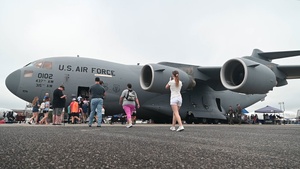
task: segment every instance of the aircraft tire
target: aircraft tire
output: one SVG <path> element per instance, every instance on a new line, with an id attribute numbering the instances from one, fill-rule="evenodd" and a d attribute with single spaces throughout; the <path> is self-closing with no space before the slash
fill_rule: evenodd
<path id="1" fill-rule="evenodd" d="M 185 119 L 186 123 L 188 124 L 192 124 L 193 123 L 195 118 L 194 117 L 192 113 L 191 115 L 187 115 Z"/>
<path id="2" fill-rule="evenodd" d="M 202 122 L 203 124 L 207 124 L 208 122 L 209 121 L 205 118 L 202 118 Z"/>
<path id="3" fill-rule="evenodd" d="M 194 121 L 190 118 L 188 118 L 185 120 L 187 124 L 192 124 L 193 122 Z"/>
<path id="4" fill-rule="evenodd" d="M 194 118 L 194 124 L 199 124 L 200 123 L 200 119 L 198 118 Z"/>
<path id="5" fill-rule="evenodd" d="M 213 122 L 213 124 L 218 124 L 219 122 L 219 120 L 218 119 L 214 119 Z"/>

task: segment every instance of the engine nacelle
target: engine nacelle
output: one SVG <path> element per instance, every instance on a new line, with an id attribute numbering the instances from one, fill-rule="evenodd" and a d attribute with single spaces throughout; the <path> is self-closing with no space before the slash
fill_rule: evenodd
<path id="1" fill-rule="evenodd" d="M 273 89 L 273 87 L 277 85 L 276 77 L 274 73 L 271 69 L 264 65 L 248 59 L 242 58 L 237 58 L 229 60 L 225 63 L 221 69 L 220 73 L 221 81 L 224 87 L 230 90 L 242 93 L 249 94 L 264 94 Z"/>
<path id="2" fill-rule="evenodd" d="M 196 83 L 194 79 L 189 75 L 185 72 L 180 69 L 176 69 L 176 68 L 158 64 L 148 64 L 144 66 L 143 67 L 141 71 L 140 80 L 140 82 L 141 88 L 146 91 L 160 93 L 169 93 L 170 91 L 165 89 L 165 87 L 169 80 L 172 75 L 172 71 L 176 70 L 180 73 L 179 74 L 180 79 L 183 83 L 181 91 L 182 90 L 190 89 L 194 87 Z"/>

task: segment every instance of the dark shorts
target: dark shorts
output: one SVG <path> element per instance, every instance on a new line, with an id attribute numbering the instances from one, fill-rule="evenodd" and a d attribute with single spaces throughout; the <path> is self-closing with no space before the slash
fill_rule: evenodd
<path id="1" fill-rule="evenodd" d="M 33 113 L 35 113 L 39 112 L 39 109 L 35 107 L 33 107 L 32 110 Z"/>
<path id="2" fill-rule="evenodd" d="M 72 113 L 70 114 L 71 118 L 72 116 L 76 116 L 79 117 L 79 113 Z"/>

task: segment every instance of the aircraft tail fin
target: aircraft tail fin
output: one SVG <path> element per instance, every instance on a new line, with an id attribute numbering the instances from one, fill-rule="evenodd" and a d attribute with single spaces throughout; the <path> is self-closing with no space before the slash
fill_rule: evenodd
<path id="1" fill-rule="evenodd" d="M 299 56 L 300 54 L 300 50 L 291 51 L 287 51 L 271 52 L 262 52 L 262 51 L 258 49 L 254 49 L 252 55 L 252 56 L 257 57 L 264 60 L 272 62 L 271 61 L 274 59 L 286 58 L 288 57 Z"/>

